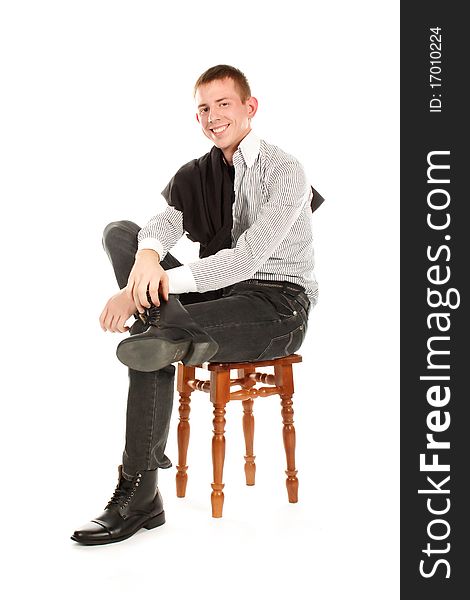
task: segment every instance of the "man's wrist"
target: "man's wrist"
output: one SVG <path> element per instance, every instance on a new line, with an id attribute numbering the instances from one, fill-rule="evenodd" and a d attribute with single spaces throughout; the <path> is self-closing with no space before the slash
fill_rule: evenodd
<path id="1" fill-rule="evenodd" d="M 160 257 L 159 253 L 156 250 L 152 249 L 146 248 L 144 249 L 138 249 L 135 255 L 136 260 L 139 256 L 143 256 L 147 255 L 148 256 L 153 254 L 157 259 L 160 264 Z"/>
<path id="2" fill-rule="evenodd" d="M 160 262 L 164 254 L 164 248 L 162 243 L 158 239 L 154 238 L 143 238 L 138 243 L 138 251 L 142 250 L 146 250 L 148 249 L 153 250 L 157 253 L 159 257 Z"/>

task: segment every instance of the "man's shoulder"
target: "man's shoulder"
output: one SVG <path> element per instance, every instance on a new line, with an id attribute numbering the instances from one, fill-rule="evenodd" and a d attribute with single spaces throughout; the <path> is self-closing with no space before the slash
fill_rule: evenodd
<path id="1" fill-rule="evenodd" d="M 271 163 L 286 163 L 301 164 L 297 157 L 281 148 L 280 146 L 273 144 L 269 142 L 264 139 L 260 139 L 260 155 L 264 157 L 265 161 L 269 161 Z"/>
<path id="2" fill-rule="evenodd" d="M 263 139 L 260 139 L 260 160 L 262 164 L 264 172 L 268 175 L 280 169 L 287 170 L 303 170 L 303 165 L 297 157 L 274 144 L 270 143 Z"/>

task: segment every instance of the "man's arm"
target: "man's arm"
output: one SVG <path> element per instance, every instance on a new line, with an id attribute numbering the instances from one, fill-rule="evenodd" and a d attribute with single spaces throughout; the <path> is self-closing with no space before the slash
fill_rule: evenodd
<path id="1" fill-rule="evenodd" d="M 184 235 L 183 222 L 183 213 L 168 205 L 164 211 L 151 218 L 149 222 L 138 232 L 138 250 L 151 249 L 157 252 L 162 261 L 167 253 L 179 240 Z"/>
<path id="2" fill-rule="evenodd" d="M 138 232 L 138 250 L 136 254 L 134 265 L 129 276 L 127 287 L 129 293 L 132 297 L 139 312 L 144 312 L 144 308 L 148 308 L 150 304 L 147 298 L 147 288 L 154 305 L 160 305 L 159 290 L 166 301 L 170 290 L 167 272 L 158 264 L 178 240 L 184 235 L 183 214 L 169 205 L 165 210 L 155 216 Z"/>
<path id="3" fill-rule="evenodd" d="M 203 292 L 224 287 L 250 278 L 277 249 L 302 211 L 310 196 L 310 188 L 301 163 L 289 161 L 276 168 L 268 182 L 269 200 L 262 207 L 254 223 L 240 236 L 235 247 L 231 249 L 224 249 L 213 255 L 188 264 L 196 284 L 196 291 Z M 171 271 L 178 271 L 181 267 Z"/>

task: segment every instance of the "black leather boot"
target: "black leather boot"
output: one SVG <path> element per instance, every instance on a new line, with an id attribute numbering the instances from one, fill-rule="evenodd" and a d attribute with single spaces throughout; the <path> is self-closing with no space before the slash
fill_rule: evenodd
<path id="1" fill-rule="evenodd" d="M 157 475 L 158 469 L 147 471 L 141 471 L 135 474 L 131 481 L 126 480 L 122 474 L 122 465 L 118 465 L 119 481 L 112 497 L 106 506 L 103 513 L 74 532 L 70 539 L 86 545 L 98 545 L 122 541 L 130 537 L 142 528 L 151 529 L 161 525 L 165 522 L 165 517 L 162 498 L 157 486 Z"/>
<path id="2" fill-rule="evenodd" d="M 218 351 L 218 345 L 191 317 L 183 305 L 179 302 L 178 295 L 170 294 L 168 301 L 162 301 L 159 307 L 152 305 L 147 311 L 149 327 L 145 332 L 133 335 L 125 339 L 118 345 L 116 355 L 122 363 L 135 370 L 148 372 L 160 369 L 174 362 L 181 361 L 186 365 L 198 365 L 209 360 Z"/>
<path id="3" fill-rule="evenodd" d="M 146 313 L 142 314 L 136 313 L 133 315 L 136 320 L 131 326 L 129 330 L 129 335 L 134 335 L 142 333 L 147 330 L 149 326 L 148 319 L 147 308 Z"/>

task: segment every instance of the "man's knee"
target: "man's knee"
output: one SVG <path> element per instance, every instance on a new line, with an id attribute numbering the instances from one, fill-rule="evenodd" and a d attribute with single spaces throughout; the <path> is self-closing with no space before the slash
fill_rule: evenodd
<path id="1" fill-rule="evenodd" d="M 114 221 L 108 224 L 103 231 L 102 242 L 104 249 L 108 251 L 117 245 L 122 245 L 123 242 L 131 238 L 135 239 L 141 227 L 130 221 L 122 220 L 120 221 Z"/>

